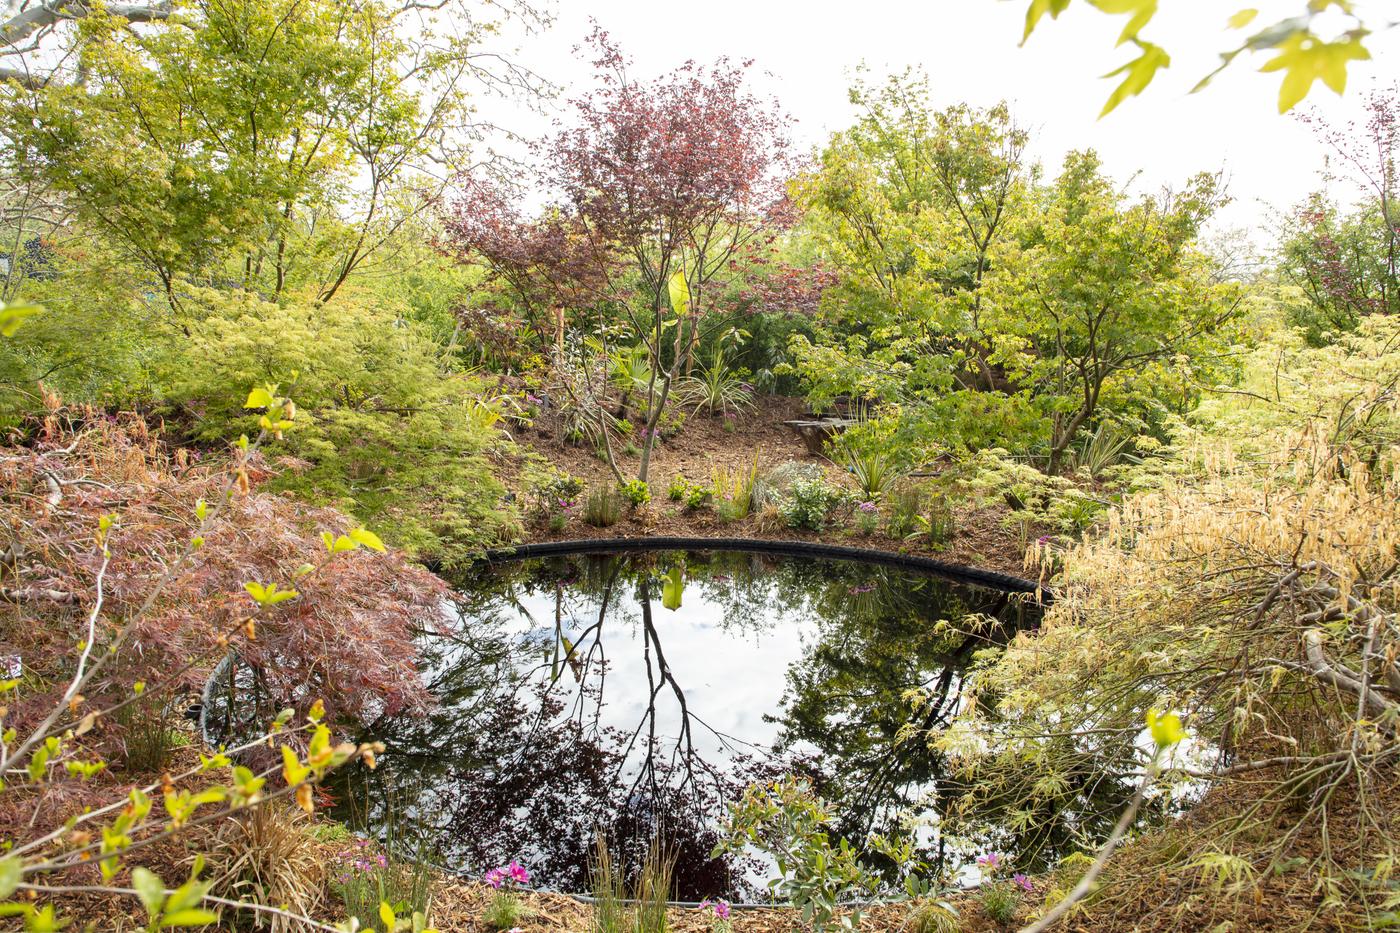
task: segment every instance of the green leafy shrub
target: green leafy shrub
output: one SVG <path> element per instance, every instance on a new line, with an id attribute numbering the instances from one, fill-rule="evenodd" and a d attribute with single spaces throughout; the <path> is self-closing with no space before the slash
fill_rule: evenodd
<path id="1" fill-rule="evenodd" d="M 1077 492 L 1056 498 L 1048 511 L 1049 515 L 1059 527 L 1077 534 L 1081 534 L 1088 530 L 1108 509 L 1108 503 Z"/>
<path id="2" fill-rule="evenodd" d="M 777 505 L 798 480 L 819 480 L 823 477 L 822 468 L 815 464 L 796 461 L 786 461 L 766 473 L 755 482 L 752 505 L 757 508 L 767 505 Z"/>
<path id="3" fill-rule="evenodd" d="M 703 509 L 713 501 L 713 490 L 708 487 L 692 483 L 687 490 L 685 500 L 686 508 L 693 510 Z"/>
<path id="4" fill-rule="evenodd" d="M 822 478 L 797 480 L 777 507 L 789 528 L 817 531 L 825 530 L 832 510 L 847 499 L 841 491 L 830 486 Z"/>
<path id="5" fill-rule="evenodd" d="M 709 487 L 694 483 L 688 480 L 682 474 L 677 474 L 672 480 L 668 488 L 668 497 L 671 501 L 682 502 L 687 509 L 696 510 L 706 507 L 714 497 L 714 490 Z"/>
<path id="6" fill-rule="evenodd" d="M 633 508 L 638 508 L 651 502 L 651 495 L 648 485 L 645 481 L 635 479 L 625 482 L 620 488 L 620 492 Z"/>
<path id="7" fill-rule="evenodd" d="M 521 479 L 524 489 L 527 509 L 530 514 L 538 517 L 547 516 L 552 517 L 563 511 L 570 511 L 576 506 L 578 497 L 586 487 L 584 481 L 549 465 L 540 463 L 538 457 L 530 457 L 522 467 Z"/>
<path id="8" fill-rule="evenodd" d="M 601 528 L 610 527 L 621 519 L 623 499 L 619 492 L 610 485 L 600 485 L 590 492 L 585 503 L 584 519 L 588 524 Z"/>
<path id="9" fill-rule="evenodd" d="M 256 431 L 258 418 L 229 397 L 229 387 L 282 385 L 306 415 L 297 431 L 272 440 L 271 450 L 300 463 L 271 479 L 269 488 L 290 490 L 309 500 L 335 506 L 383 529 L 386 539 L 416 556 L 452 563 L 466 558 L 472 550 L 515 535 L 519 521 L 503 504 L 504 488 L 494 475 L 489 455 L 510 445 L 496 426 L 502 412 L 482 383 L 456 370 L 418 325 L 405 321 L 386 306 L 362 307 L 345 296 L 323 306 L 272 304 L 249 294 L 199 291 L 189 299 L 201 312 L 191 317 L 189 342 L 167 362 L 168 400 L 178 418 L 194 417 L 188 431 L 204 442 Z"/>
<path id="10" fill-rule="evenodd" d="M 668 410 L 662 417 L 657 429 L 661 439 L 670 440 L 680 435 L 686 422 L 686 413 L 682 410 L 677 408 Z"/>
<path id="11" fill-rule="evenodd" d="M 741 853 L 754 848 L 772 858 L 779 874 L 768 883 L 776 898 L 789 901 L 817 933 L 835 926 L 860 926 L 860 911 L 855 908 L 842 918 L 842 902 L 868 896 L 879 888 L 879 880 L 861 865 L 856 851 L 844 837 L 834 846 L 829 837 L 832 816 L 804 781 L 789 777 L 768 785 L 749 786 L 740 801 L 730 806 L 721 843 L 715 853 Z"/>

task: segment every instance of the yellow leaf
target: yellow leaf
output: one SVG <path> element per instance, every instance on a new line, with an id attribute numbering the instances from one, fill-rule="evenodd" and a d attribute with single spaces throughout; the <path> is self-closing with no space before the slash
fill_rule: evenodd
<path id="1" fill-rule="evenodd" d="M 1241 29 L 1250 24 L 1257 16 L 1259 11 L 1256 9 L 1248 8 L 1237 11 L 1228 20 L 1228 27 L 1232 29 Z"/>
<path id="2" fill-rule="evenodd" d="M 1158 70 L 1169 67 L 1171 59 L 1164 49 L 1151 43 L 1134 40 L 1142 51 L 1139 57 L 1103 77 L 1108 78 L 1125 73 L 1124 79 L 1112 93 L 1100 114 L 1100 119 L 1109 113 L 1128 97 L 1140 94 L 1152 81 Z"/>
<path id="3" fill-rule="evenodd" d="M 1154 741 L 1160 748 L 1168 748 L 1180 742 L 1185 736 L 1185 730 L 1179 717 L 1174 713 L 1161 714 L 1157 709 L 1150 709 L 1147 715 L 1147 725 Z"/>
<path id="4" fill-rule="evenodd" d="M 1054 20 L 1068 5 L 1071 0 L 1032 0 L 1027 10 L 1022 46 L 1047 12 Z"/>
<path id="5" fill-rule="evenodd" d="M 300 808 L 308 814 L 314 814 L 314 803 L 313 799 L 312 788 L 310 784 L 302 784 L 297 788 L 295 796 L 297 804 Z"/>
<path id="6" fill-rule="evenodd" d="M 683 270 L 676 270 L 669 279 L 668 288 L 672 309 L 679 318 L 688 314 L 691 297 L 685 275 Z"/>
<path id="7" fill-rule="evenodd" d="M 381 539 L 375 533 L 363 528 L 351 530 L 348 534 L 350 538 L 357 543 L 372 550 L 383 553 L 387 550 Z"/>
<path id="8" fill-rule="evenodd" d="M 394 930 L 396 923 L 396 917 L 394 912 L 388 903 L 381 901 L 379 907 L 379 918 L 387 930 Z"/>
<path id="9" fill-rule="evenodd" d="M 1261 73 L 1284 72 L 1279 95 L 1279 113 L 1286 113 L 1306 97 L 1317 80 L 1321 80 L 1330 88 L 1339 94 L 1345 90 L 1348 64 L 1352 61 L 1364 61 L 1372 58 L 1358 35 L 1338 42 L 1325 42 L 1306 32 L 1300 32 L 1289 37 L 1278 45 L 1278 55 L 1261 66 Z"/>
<path id="10" fill-rule="evenodd" d="M 1089 0 L 1092 4 L 1103 12 L 1113 15 L 1131 14 L 1130 19 L 1120 34 L 1117 44 L 1121 45 L 1126 42 L 1135 40 L 1142 28 L 1146 26 L 1157 12 L 1158 0 Z"/>
<path id="11" fill-rule="evenodd" d="M 248 409 L 257 408 L 267 408 L 273 405 L 274 400 L 271 394 L 264 388 L 258 387 L 251 390 L 247 399 L 243 407 Z"/>

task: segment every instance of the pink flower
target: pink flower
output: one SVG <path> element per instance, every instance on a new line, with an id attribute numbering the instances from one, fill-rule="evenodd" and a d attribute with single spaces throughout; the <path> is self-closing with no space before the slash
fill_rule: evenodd
<path id="1" fill-rule="evenodd" d="M 699 907 L 702 910 L 708 908 L 712 909 L 716 917 L 720 919 L 728 919 L 730 916 L 731 908 L 729 903 L 724 900 L 720 900 L 712 901 L 707 898 L 700 902 Z"/>
<path id="2" fill-rule="evenodd" d="M 1013 882 L 1028 892 L 1033 892 L 1034 886 L 1030 879 L 1024 873 L 1017 873 L 1012 878 Z"/>
<path id="3" fill-rule="evenodd" d="M 507 865 L 492 869 L 485 874 L 484 879 L 492 888 L 499 889 L 508 883 L 512 885 L 522 885 L 529 881 L 530 874 L 517 860 L 513 860 Z"/>
<path id="4" fill-rule="evenodd" d="M 977 857 L 976 862 L 979 867 L 993 871 L 1000 867 L 1000 856 L 996 853 L 990 853 L 986 855 Z"/>

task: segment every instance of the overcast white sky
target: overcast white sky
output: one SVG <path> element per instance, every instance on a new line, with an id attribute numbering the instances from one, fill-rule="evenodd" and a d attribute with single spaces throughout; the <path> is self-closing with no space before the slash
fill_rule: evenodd
<path id="1" fill-rule="evenodd" d="M 1100 121 L 1097 116 L 1113 84 L 1098 78 L 1133 56 L 1131 48 L 1113 48 L 1123 18 L 1104 16 L 1078 2 L 1056 22 L 1046 19 L 1023 49 L 1019 45 L 1027 0 L 706 0 L 688 3 L 659 3 L 654 0 L 555 0 L 556 24 L 550 32 L 522 43 L 522 61 L 574 93 L 590 82 L 589 66 L 571 51 L 597 20 L 635 60 L 635 74 L 650 77 L 691 58 L 704 62 L 723 56 L 755 59 L 754 87 L 777 97 L 796 119 L 799 142 L 813 146 L 852 120 L 846 93 L 851 69 L 863 61 L 878 75 L 916 64 L 928 72 L 937 106 L 964 100 L 979 106 L 1010 100 L 1021 123 L 1033 131 L 1033 154 L 1053 170 L 1068 149 L 1095 147 L 1110 172 L 1124 180 L 1140 169 L 1139 188 L 1156 188 L 1202 170 L 1225 170 L 1235 202 L 1221 218 L 1224 225 L 1249 227 L 1268 222 L 1271 207 L 1286 207 L 1316 187 L 1325 151 L 1295 119 L 1276 114 L 1277 76 L 1256 73 L 1263 58 L 1242 58 L 1200 95 L 1186 93 L 1240 34 L 1226 32 L 1225 19 L 1240 6 L 1258 7 L 1260 24 L 1297 12 L 1302 0 L 1168 0 L 1144 36 L 1166 47 L 1174 61 L 1147 92 Z M 1372 37 L 1373 61 L 1354 65 L 1347 96 L 1341 99 L 1319 84 L 1305 104 L 1340 122 L 1355 116 L 1360 92 L 1400 80 L 1400 28 Z M 1400 17 L 1398 0 L 1367 0 L 1357 5 L 1378 20 Z M 538 134 L 548 122 L 522 114 L 501 114 L 512 125 Z"/>

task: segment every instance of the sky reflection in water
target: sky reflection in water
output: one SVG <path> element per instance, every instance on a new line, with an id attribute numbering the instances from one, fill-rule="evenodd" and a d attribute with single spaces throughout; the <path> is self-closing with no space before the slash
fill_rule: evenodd
<path id="1" fill-rule="evenodd" d="M 980 845 L 1053 847 L 1054 827 L 1040 827 L 1018 838 L 989 820 L 982 837 L 952 843 L 936 830 L 936 809 L 929 809 L 929 794 L 956 795 L 939 759 L 921 742 L 899 742 L 896 735 L 910 722 L 924 730 L 946 721 L 959 703 L 962 673 L 976 651 L 1001 643 L 1034 619 L 1018 596 L 967 586 L 917 572 L 849 561 L 784 558 L 743 553 L 584 555 L 500 563 L 458 580 L 462 626 L 450 636 L 425 635 L 426 675 L 442 702 L 429 718 L 394 718 L 375 723 L 365 736 L 384 740 L 389 749 L 374 773 L 352 771 L 338 780 L 343 809 L 383 830 L 387 801 L 394 801 L 400 830 L 421 829 L 439 862 L 470 874 L 519 857 L 545 888 L 588 890 L 587 866 L 596 831 L 606 835 L 623 864 L 635 863 L 659 831 L 679 854 L 676 897 L 756 897 L 767 868 L 760 862 L 709 858 L 726 804 L 749 782 L 797 772 L 810 778 L 839 814 L 839 830 L 857 841 L 872 829 L 889 828 L 902 809 L 916 808 L 935 819 L 918 833 L 929 857 L 952 869 L 971 860 Z M 684 585 L 679 610 L 663 606 L 666 575 L 683 567 Z M 911 688 L 932 698 L 916 715 L 904 696 Z"/>

